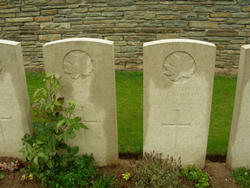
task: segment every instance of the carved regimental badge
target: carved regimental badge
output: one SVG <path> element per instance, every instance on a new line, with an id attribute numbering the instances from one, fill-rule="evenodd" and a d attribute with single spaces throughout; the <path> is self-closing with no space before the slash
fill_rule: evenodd
<path id="1" fill-rule="evenodd" d="M 164 63 L 163 62 L 163 67 L 164 71 L 163 74 L 168 77 L 170 81 L 177 82 L 185 81 L 193 76 L 195 71 L 195 61 L 193 57 L 189 54 L 185 52 L 179 51 L 172 53 L 166 57 Z"/>
<path id="2" fill-rule="evenodd" d="M 92 61 L 90 57 L 87 53 L 80 50 L 72 50 L 67 54 L 65 55 L 63 65 L 64 73 L 69 75 L 71 78 L 76 80 L 80 78 L 84 78 L 83 79 L 91 75 L 93 71 L 93 65 Z"/>

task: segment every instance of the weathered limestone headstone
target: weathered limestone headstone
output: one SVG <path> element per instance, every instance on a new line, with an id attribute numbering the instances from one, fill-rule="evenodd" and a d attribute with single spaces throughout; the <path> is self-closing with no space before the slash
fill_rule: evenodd
<path id="1" fill-rule="evenodd" d="M 76 138 L 70 142 L 73 145 L 78 145 L 80 149 L 80 153 L 92 153 L 99 166 L 116 163 L 118 159 L 117 123 L 116 118 L 116 102 L 115 85 L 114 62 L 114 53 L 113 42 L 101 39 L 81 38 L 76 38 L 72 39 L 67 39 L 51 42 L 44 45 L 45 68 L 47 72 L 55 73 L 61 77 L 61 82 L 63 89 L 61 94 L 65 97 L 65 101 L 72 100 L 76 101 L 76 115 L 81 116 L 84 124 L 90 129 L 87 130 L 80 130 Z"/>
<path id="2" fill-rule="evenodd" d="M 228 150 L 227 156 L 227 160 L 226 162 L 228 167 L 234 169 L 241 167 L 245 167 L 250 168 L 250 45 L 245 45 L 241 47 L 240 60 L 238 76 L 236 94 L 232 123 L 231 129 L 231 133 Z"/>
<path id="3" fill-rule="evenodd" d="M 162 157 L 172 156 L 176 159 L 181 158 L 181 162 L 184 167 L 190 164 L 194 164 L 198 167 L 204 167 L 206 152 L 209 126 L 213 84 L 215 60 L 216 48 L 214 44 L 200 41 L 184 39 L 171 39 L 169 40 L 162 40 L 150 42 L 144 44 L 143 60 L 144 70 L 144 129 L 143 133 L 144 137 L 143 148 L 143 152 L 151 152 L 162 153 Z"/>
<path id="4" fill-rule="evenodd" d="M 10 41 L 6 40 L 0 40 L 0 156 L 16 157 L 21 158 L 23 154 L 19 152 L 22 147 L 22 142 L 21 140 L 25 133 L 30 133 L 31 129 L 31 117 L 29 100 L 27 91 L 26 80 L 24 70 L 23 59 L 21 50 L 21 46 L 19 42 Z"/>

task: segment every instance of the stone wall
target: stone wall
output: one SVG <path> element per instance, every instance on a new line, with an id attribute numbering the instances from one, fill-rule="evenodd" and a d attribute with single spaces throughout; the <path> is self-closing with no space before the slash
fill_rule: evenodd
<path id="1" fill-rule="evenodd" d="M 142 69 L 142 46 L 144 42 L 160 39 L 179 38 L 187 38 L 208 41 L 216 44 L 217 48 L 217 67 L 232 68 L 237 68 L 239 59 L 239 50 L 241 45 L 250 43 L 250 0 L 188 0 L 184 1 L 162 0 L 0 0 L 0 38 L 18 41 L 22 43 L 24 58 L 26 66 L 43 66 L 42 45 L 49 41 L 73 37 L 88 37 L 101 38 L 115 41 L 115 60 L 117 69 Z"/>

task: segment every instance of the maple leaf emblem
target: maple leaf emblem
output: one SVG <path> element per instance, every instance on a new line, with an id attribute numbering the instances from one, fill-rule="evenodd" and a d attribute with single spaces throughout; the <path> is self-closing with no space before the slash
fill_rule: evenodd
<path id="1" fill-rule="evenodd" d="M 192 56 L 185 52 L 175 52 L 167 56 L 167 57 L 163 65 L 164 70 L 163 74 L 169 78 L 170 80 L 175 82 L 178 81 L 187 79 L 192 77 L 195 71 L 195 62 Z"/>

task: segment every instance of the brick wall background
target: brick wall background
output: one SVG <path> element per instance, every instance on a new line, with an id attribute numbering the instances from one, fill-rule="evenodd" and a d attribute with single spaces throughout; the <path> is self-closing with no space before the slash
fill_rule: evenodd
<path id="1" fill-rule="evenodd" d="M 239 50 L 241 45 L 250 44 L 250 0 L 188 0 L 184 1 L 164 0 L 0 0 L 0 38 L 10 40 L 21 41 L 26 66 L 42 66 L 43 62 L 42 51 L 42 45 L 47 42 L 55 40 L 73 37 L 90 37 L 107 39 L 115 42 L 115 60 L 117 69 L 142 69 L 142 43 L 159 39 L 176 38 L 189 38 L 207 41 L 215 43 L 217 47 L 217 67 L 232 68 L 236 68 L 239 60 Z"/>

